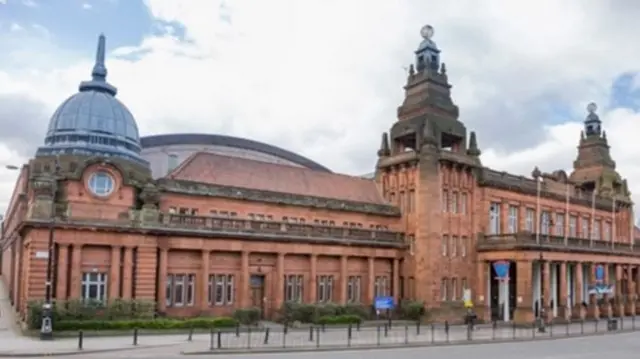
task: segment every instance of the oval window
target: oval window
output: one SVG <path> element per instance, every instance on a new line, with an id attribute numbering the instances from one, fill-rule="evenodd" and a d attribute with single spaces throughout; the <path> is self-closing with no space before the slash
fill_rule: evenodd
<path id="1" fill-rule="evenodd" d="M 92 174 L 89 180 L 89 188 L 93 194 L 102 197 L 110 195 L 113 191 L 115 182 L 112 176 L 106 172 L 100 171 Z"/>

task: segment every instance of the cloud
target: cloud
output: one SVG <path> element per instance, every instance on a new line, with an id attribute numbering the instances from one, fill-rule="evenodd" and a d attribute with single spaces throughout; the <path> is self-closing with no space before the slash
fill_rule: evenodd
<path id="1" fill-rule="evenodd" d="M 112 50 L 108 61 L 109 81 L 120 88 L 119 98 L 132 109 L 143 134 L 174 132 L 215 132 L 248 137 L 297 151 L 337 171 L 358 174 L 371 172 L 381 133 L 394 123 L 396 107 L 402 102 L 406 76 L 403 67 L 413 61 L 413 52 L 420 42 L 419 28 L 429 22 L 436 28 L 435 37 L 447 66 L 455 102 L 461 107 L 461 119 L 469 129 L 477 130 L 484 164 L 526 175 L 536 164 L 546 171 L 571 167 L 587 102 L 598 102 L 613 154 L 623 176 L 628 177 L 633 191 L 640 194 L 640 166 L 634 162 L 634 130 L 638 130 L 638 114 L 630 109 L 608 107 L 614 80 L 624 73 L 636 74 L 640 49 L 630 44 L 629 34 L 638 33 L 640 6 L 627 2 L 600 2 L 537 0 L 515 2 L 502 0 L 440 2 L 411 0 L 393 2 L 364 0 L 341 1 L 335 0 L 239 0 L 235 1 L 185 0 L 144 0 L 149 12 L 164 29 L 181 29 L 179 36 L 174 30 L 146 36 L 140 44 Z M 14 64 L 22 58 L 21 67 L 0 73 L 0 95 L 30 96 L 44 112 L 50 113 L 88 77 L 95 44 L 86 44 L 85 57 L 65 61 L 60 67 L 44 72 L 33 56 L 39 49 L 14 53 Z M 47 125 L 39 109 L 29 124 L 42 129 Z"/>

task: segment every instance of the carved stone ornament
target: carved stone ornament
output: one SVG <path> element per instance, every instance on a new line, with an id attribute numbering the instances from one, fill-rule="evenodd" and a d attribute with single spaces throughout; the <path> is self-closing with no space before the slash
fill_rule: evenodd
<path id="1" fill-rule="evenodd" d="M 160 200 L 160 193 L 158 189 L 154 184 L 149 182 L 149 183 L 145 184 L 139 197 L 143 202 L 144 207 L 149 208 L 155 208 Z"/>
<path id="2" fill-rule="evenodd" d="M 56 185 L 57 185 L 56 180 L 53 176 L 46 174 L 36 177 L 32 181 L 32 186 L 34 193 L 35 197 L 52 197 L 55 195 Z"/>

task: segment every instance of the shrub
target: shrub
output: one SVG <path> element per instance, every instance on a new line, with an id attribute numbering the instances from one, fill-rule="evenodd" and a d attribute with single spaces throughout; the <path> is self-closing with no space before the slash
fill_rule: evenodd
<path id="1" fill-rule="evenodd" d="M 413 320 L 420 320 L 425 313 L 424 303 L 419 301 L 412 301 L 406 300 L 401 303 L 400 310 L 400 315 L 402 319 Z"/>
<path id="2" fill-rule="evenodd" d="M 356 304 L 339 305 L 333 303 L 319 304 L 285 303 L 281 309 L 280 314 L 283 321 L 291 323 L 295 322 L 308 323 L 315 323 L 322 317 L 332 317 L 348 315 L 349 316 L 355 316 L 363 320 L 369 319 L 370 313 L 369 307 Z"/>
<path id="3" fill-rule="evenodd" d="M 261 309 L 253 307 L 255 308 L 247 308 L 239 309 L 235 310 L 233 314 L 233 318 L 238 322 L 245 325 L 254 325 L 258 323 L 261 318 Z"/>
<path id="4" fill-rule="evenodd" d="M 349 324 L 357 324 L 362 322 L 362 318 L 358 316 L 354 315 L 336 315 L 334 316 L 323 316 L 318 318 L 316 324 L 330 325 Z"/>
<path id="5" fill-rule="evenodd" d="M 233 328 L 238 324 L 235 319 L 227 317 L 217 317 L 215 318 L 195 318 L 182 320 L 176 319 L 143 319 L 121 320 L 113 320 L 109 321 L 101 320 L 64 320 L 54 324 L 54 330 L 59 331 L 94 330 L 124 330 L 143 329 L 156 330 L 179 329 L 191 329 Z"/>

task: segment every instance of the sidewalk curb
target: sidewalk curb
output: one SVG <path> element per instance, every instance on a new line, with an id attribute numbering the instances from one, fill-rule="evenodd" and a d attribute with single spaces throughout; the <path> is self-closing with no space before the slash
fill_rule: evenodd
<path id="1" fill-rule="evenodd" d="M 179 343 L 174 343 L 170 344 L 142 345 L 127 347 L 96 349 L 71 350 L 52 352 L 24 352 L 20 353 L 10 352 L 0 352 L 0 358 L 20 358 L 41 357 L 64 356 L 71 356 L 85 354 L 92 354 L 127 351 L 131 350 L 148 349 L 173 346 L 174 345 L 179 345 Z"/>
<path id="2" fill-rule="evenodd" d="M 434 343 L 428 342 L 400 344 L 395 343 L 381 346 L 373 345 L 361 345 L 348 347 L 339 345 L 322 347 L 280 348 L 274 348 L 270 349 L 264 348 L 248 349 L 223 349 L 199 351 L 180 351 L 183 356 L 198 355 L 221 355 L 264 354 L 291 353 L 314 352 L 349 351 L 372 350 L 386 350 L 402 348 L 417 348 L 442 347 L 472 345 L 483 345 L 496 344 L 517 343 L 582 338 L 596 336 L 626 334 L 638 332 L 638 330 L 621 330 L 614 332 L 609 332 L 587 333 L 570 336 L 512 339 L 486 339 L 474 341 L 462 341 L 449 343 L 445 342 L 438 342 Z"/>

